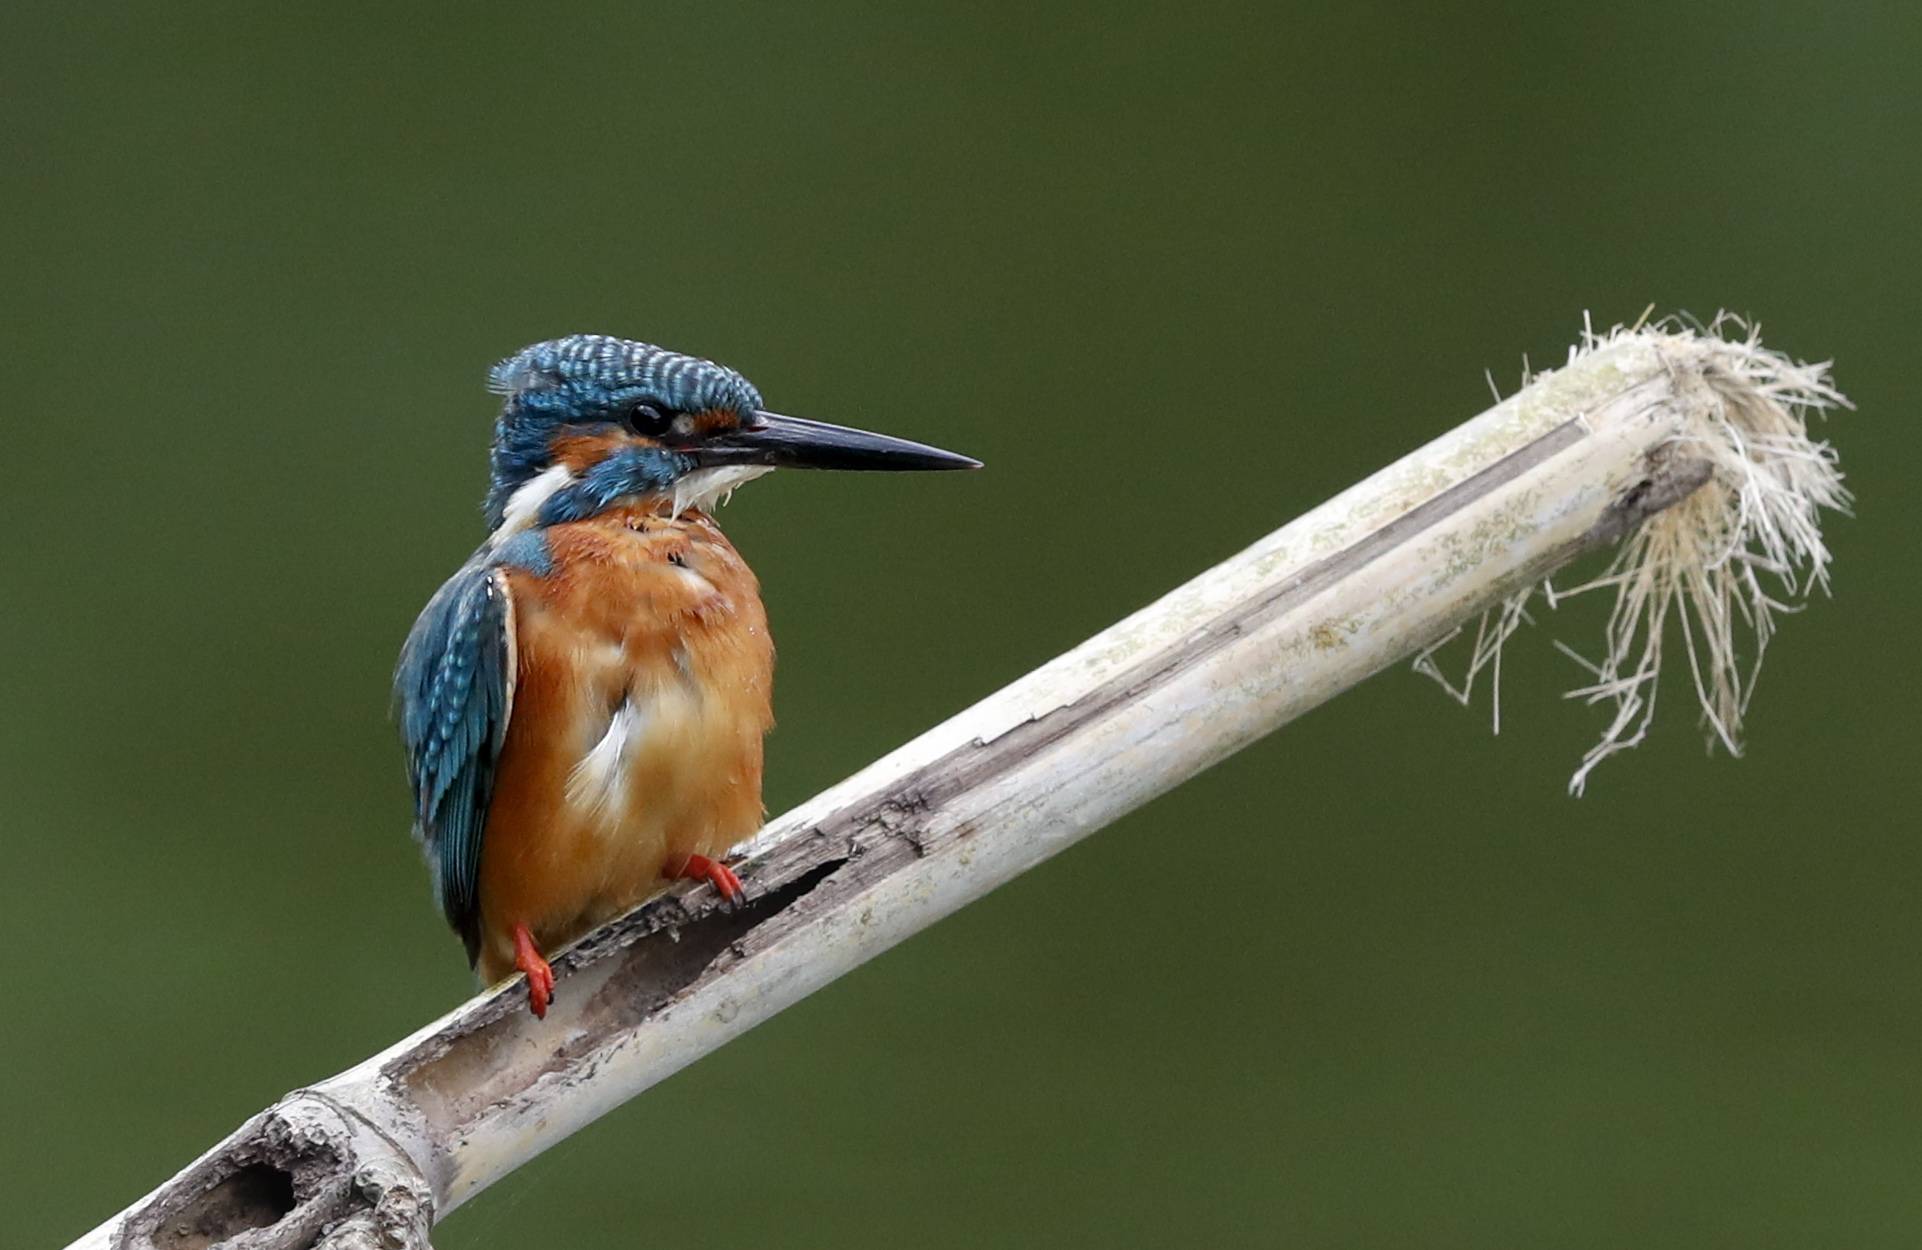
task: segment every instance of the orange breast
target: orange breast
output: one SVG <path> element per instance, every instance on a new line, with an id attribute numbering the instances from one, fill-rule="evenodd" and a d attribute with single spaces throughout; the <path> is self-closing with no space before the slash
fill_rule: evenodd
<path id="1" fill-rule="evenodd" d="M 690 854 L 717 856 L 760 826 L 762 740 L 771 723 L 772 646 L 756 579 L 712 520 L 700 512 L 669 519 L 633 508 L 546 530 L 555 568 L 546 578 L 510 571 L 518 670 L 512 712 L 500 759 L 480 860 L 481 971 L 490 981 L 512 970 L 511 926 L 526 923 L 545 950 L 563 944 L 663 888 L 663 869 Z"/>

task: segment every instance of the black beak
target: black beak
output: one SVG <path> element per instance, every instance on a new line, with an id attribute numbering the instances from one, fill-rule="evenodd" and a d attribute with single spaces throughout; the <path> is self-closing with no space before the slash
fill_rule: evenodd
<path id="1" fill-rule="evenodd" d="M 765 465 L 773 467 L 867 471 L 919 471 L 981 468 L 981 463 L 972 458 L 903 439 L 805 419 L 760 411 L 739 429 L 716 434 L 687 449 L 700 465 Z"/>

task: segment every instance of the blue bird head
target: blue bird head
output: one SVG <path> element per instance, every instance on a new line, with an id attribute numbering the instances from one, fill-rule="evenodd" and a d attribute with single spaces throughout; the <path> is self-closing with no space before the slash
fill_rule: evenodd
<path id="1" fill-rule="evenodd" d="M 925 470 L 979 467 L 972 458 L 896 438 L 767 412 L 757 388 L 731 367 L 639 342 L 600 335 L 574 335 L 529 346 L 493 367 L 489 388 L 505 397 L 494 435 L 486 513 L 490 529 L 498 530 L 511 517 L 520 525 L 543 525 L 583 519 L 617 504 L 650 497 L 670 501 L 674 512 L 706 506 L 716 496 L 775 467 L 871 470 Z"/>

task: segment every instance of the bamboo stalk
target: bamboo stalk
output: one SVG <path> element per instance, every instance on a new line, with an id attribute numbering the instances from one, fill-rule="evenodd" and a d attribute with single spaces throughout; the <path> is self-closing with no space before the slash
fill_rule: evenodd
<path id="1" fill-rule="evenodd" d="M 518 979 L 475 999 L 351 1070 L 290 1095 L 75 1247 L 209 1245 L 241 1228 L 244 1247 L 425 1246 L 429 1224 L 586 1124 L 863 962 L 1389 664 L 1408 657 L 1590 549 L 1634 533 L 1646 517 L 1687 497 L 1710 477 L 1682 440 L 1727 383 L 1704 336 L 1634 332 L 1600 343 L 1501 402 L 778 819 L 746 846 L 740 870 L 753 901 L 730 914 L 704 885 L 658 898 L 558 956 L 558 998 L 545 1022 L 528 1014 Z M 169 1239 L 185 1227 L 212 1230 L 212 1240 Z"/>

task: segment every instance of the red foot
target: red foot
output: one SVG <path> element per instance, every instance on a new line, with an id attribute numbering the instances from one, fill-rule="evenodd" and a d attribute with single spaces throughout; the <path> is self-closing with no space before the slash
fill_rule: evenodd
<path id="1" fill-rule="evenodd" d="M 553 995 L 555 978 L 551 967 L 541 954 L 527 926 L 516 922 L 513 929 L 515 953 L 515 965 L 526 977 L 530 1007 L 535 1017 L 544 1019 Z"/>
<path id="2" fill-rule="evenodd" d="M 701 855 L 689 855 L 678 870 L 670 869 L 663 874 L 670 879 L 698 879 L 710 882 L 728 903 L 738 906 L 746 902 L 746 892 L 738 876 L 726 863 Z"/>

